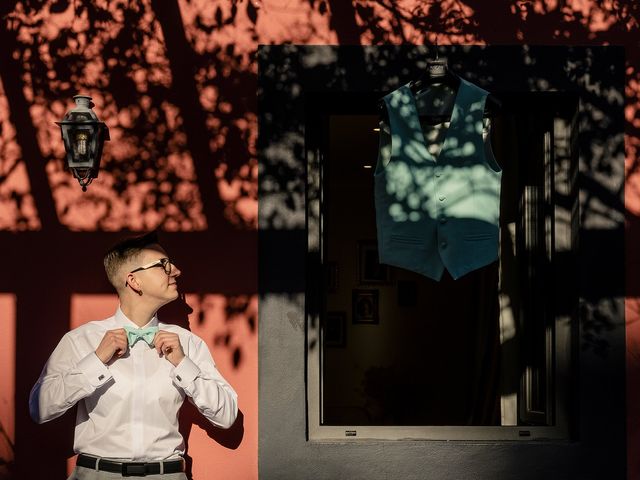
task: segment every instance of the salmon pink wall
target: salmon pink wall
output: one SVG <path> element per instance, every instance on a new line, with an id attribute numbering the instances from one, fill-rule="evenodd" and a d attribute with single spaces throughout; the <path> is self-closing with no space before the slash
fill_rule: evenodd
<path id="1" fill-rule="evenodd" d="M 2 293 L 0 297 L 0 458 L 9 462 L 13 461 L 14 457 L 15 431 L 15 346 L 16 321 L 15 295 Z M 4 478 L 8 473 L 6 465 L 0 465 L 0 478 Z"/>

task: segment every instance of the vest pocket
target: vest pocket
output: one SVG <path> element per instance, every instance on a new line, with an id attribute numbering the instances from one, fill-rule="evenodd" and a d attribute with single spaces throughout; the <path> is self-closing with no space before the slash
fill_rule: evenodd
<path id="1" fill-rule="evenodd" d="M 472 241 L 479 241 L 496 238 L 496 235 L 493 233 L 478 233 L 476 234 L 467 234 L 463 236 L 464 241 L 465 240 Z"/>
<path id="2" fill-rule="evenodd" d="M 417 245 L 422 246 L 423 242 L 422 238 L 417 237 L 400 235 L 395 235 L 391 234 L 389 238 L 391 243 L 403 244 L 410 245 Z"/>

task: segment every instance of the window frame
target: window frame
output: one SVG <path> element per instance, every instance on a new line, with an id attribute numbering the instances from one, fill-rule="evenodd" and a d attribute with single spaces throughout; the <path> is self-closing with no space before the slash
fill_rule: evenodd
<path id="1" fill-rule="evenodd" d="M 559 379 L 571 379 L 572 356 L 575 352 L 574 342 L 578 311 L 554 316 L 545 330 L 545 345 L 547 349 L 548 368 L 554 368 L 553 383 L 546 393 L 555 397 L 546 399 L 551 408 L 548 412 L 527 412 L 533 417 L 542 415 L 555 424 L 547 426 L 532 425 L 502 426 L 383 426 L 323 425 L 321 417 L 322 405 L 322 363 L 323 345 L 321 325 L 321 301 L 323 250 L 322 243 L 324 231 L 323 216 L 323 191 L 321 187 L 324 180 L 323 161 L 324 157 L 323 146 L 328 140 L 328 115 L 353 114 L 379 114 L 372 106 L 381 95 L 375 92 L 353 95 L 347 103 L 335 92 L 308 92 L 305 102 L 306 198 L 307 254 L 306 313 L 306 361 L 307 439 L 313 441 L 406 440 L 472 441 L 509 441 L 568 440 L 570 435 L 569 398 L 570 383 Z M 553 251 L 560 250 L 568 246 L 575 255 L 578 226 L 576 207 L 570 210 L 571 221 L 566 224 L 555 222 L 552 234 Z M 558 164 L 552 153 L 558 148 L 550 148 L 551 170 L 546 181 L 552 181 L 554 191 L 568 192 L 577 206 L 576 172 L 566 172 L 562 175 L 554 174 Z M 574 115 L 570 128 L 573 138 L 578 134 L 575 116 L 579 110 L 576 97 Z M 577 168 L 577 149 L 572 138 L 570 153 L 572 157 L 571 168 Z M 538 92 L 539 95 L 562 96 L 565 92 Z M 552 215 L 556 218 L 561 208 L 557 203 L 552 206 Z M 526 383 L 532 380 L 530 369 L 521 381 Z M 517 408 L 523 408 L 525 403 L 520 400 Z"/>

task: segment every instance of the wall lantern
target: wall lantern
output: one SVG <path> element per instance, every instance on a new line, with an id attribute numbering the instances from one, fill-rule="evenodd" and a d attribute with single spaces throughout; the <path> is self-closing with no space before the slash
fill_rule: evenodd
<path id="1" fill-rule="evenodd" d="M 82 190 L 86 191 L 87 187 L 98 174 L 104 141 L 110 140 L 108 128 L 104 122 L 100 122 L 92 109 L 93 105 L 91 96 L 77 95 L 73 97 L 76 104 L 75 108 L 66 113 L 62 121 L 55 123 L 60 126 L 66 152 L 66 166 L 78 180 Z"/>

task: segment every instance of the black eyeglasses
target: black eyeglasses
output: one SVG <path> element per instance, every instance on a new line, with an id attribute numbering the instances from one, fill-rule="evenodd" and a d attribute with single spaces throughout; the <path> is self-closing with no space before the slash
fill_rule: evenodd
<path id="1" fill-rule="evenodd" d="M 139 267 L 128 273 L 133 273 L 144 270 L 156 267 L 162 267 L 164 271 L 167 275 L 170 275 L 172 270 L 172 264 L 169 258 L 161 258 L 161 259 Z M 124 285 L 127 286 L 128 282 Z"/>
<path id="2" fill-rule="evenodd" d="M 168 276 L 171 272 L 172 268 L 172 264 L 169 258 L 162 258 L 158 260 L 142 266 L 135 269 L 129 273 L 134 273 L 143 270 L 156 267 L 162 267 Z"/>

